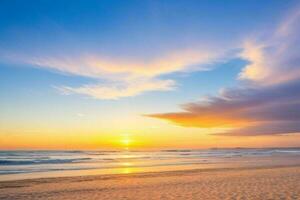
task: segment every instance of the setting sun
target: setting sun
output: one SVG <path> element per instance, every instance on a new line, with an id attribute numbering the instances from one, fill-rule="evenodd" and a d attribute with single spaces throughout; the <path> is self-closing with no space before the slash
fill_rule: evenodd
<path id="1" fill-rule="evenodd" d="M 122 134 L 121 137 L 120 142 L 122 146 L 129 147 L 133 142 L 132 137 L 131 139 L 131 135 L 126 133 L 127 134 Z"/>
<path id="2" fill-rule="evenodd" d="M 132 140 L 128 138 L 124 139 L 122 139 L 121 142 L 124 146 L 129 146 L 132 142 Z"/>

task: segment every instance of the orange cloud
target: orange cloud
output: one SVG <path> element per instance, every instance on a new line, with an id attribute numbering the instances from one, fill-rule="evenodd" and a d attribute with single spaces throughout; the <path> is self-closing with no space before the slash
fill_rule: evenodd
<path id="1" fill-rule="evenodd" d="M 255 123 L 253 120 L 251 123 L 251 121 L 243 119 L 237 119 L 233 117 L 229 116 L 225 114 L 205 114 L 201 115 L 201 113 L 185 112 L 179 112 L 175 113 L 171 113 L 155 114 L 145 115 L 145 116 L 163 119 L 167 120 L 179 125 L 187 127 L 191 127 L 212 128 L 232 128 L 239 127 Z"/>
<path id="2" fill-rule="evenodd" d="M 254 135 L 275 134 L 296 133 L 300 132 L 300 80 L 283 84 L 267 86 L 256 88 L 227 89 L 218 96 L 211 97 L 204 101 L 189 103 L 182 106 L 183 112 L 166 113 L 150 114 L 145 116 L 167 120 L 179 125 L 187 127 L 212 128 L 233 128 L 235 129 L 223 134 L 232 135 Z"/>

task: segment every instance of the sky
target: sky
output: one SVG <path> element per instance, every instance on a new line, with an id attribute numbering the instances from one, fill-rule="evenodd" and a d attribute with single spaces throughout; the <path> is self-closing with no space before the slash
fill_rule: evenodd
<path id="1" fill-rule="evenodd" d="M 226 147 L 287 147 L 300 146 L 300 3 L 292 0 L 257 1 L 253 0 L 208 1 L 136 0 L 117 1 L 113 0 L 79 0 L 75 1 L 65 0 L 0 0 L 0 149 L 116 149 L 199 148 Z"/>

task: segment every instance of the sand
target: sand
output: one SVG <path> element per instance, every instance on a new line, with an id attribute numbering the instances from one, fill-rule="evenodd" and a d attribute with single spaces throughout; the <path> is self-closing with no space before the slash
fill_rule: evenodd
<path id="1" fill-rule="evenodd" d="M 185 200 L 200 199 L 210 200 L 219 199 L 223 200 L 240 199 L 300 199 L 300 166 L 291 166 L 289 167 L 278 167 L 258 168 L 236 169 L 198 170 L 152 173 L 117 175 L 95 176 L 60 178 L 37 179 L 28 180 L 0 182 L 0 199 L 20 199 L 24 200 L 31 199 L 40 199 L 67 200 L 65 199 L 79 200 L 86 199 L 91 200 L 95 199 L 106 200 L 123 200 L 128 199 L 132 200 L 157 199 L 167 200 L 172 199 L 181 199 Z"/>

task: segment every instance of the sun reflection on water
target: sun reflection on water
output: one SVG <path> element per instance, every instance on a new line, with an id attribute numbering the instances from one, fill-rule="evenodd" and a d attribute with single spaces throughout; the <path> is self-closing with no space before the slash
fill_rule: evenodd
<path id="1" fill-rule="evenodd" d="M 130 168 L 123 168 L 121 171 L 122 174 L 131 174 L 132 173 L 132 169 Z"/>

